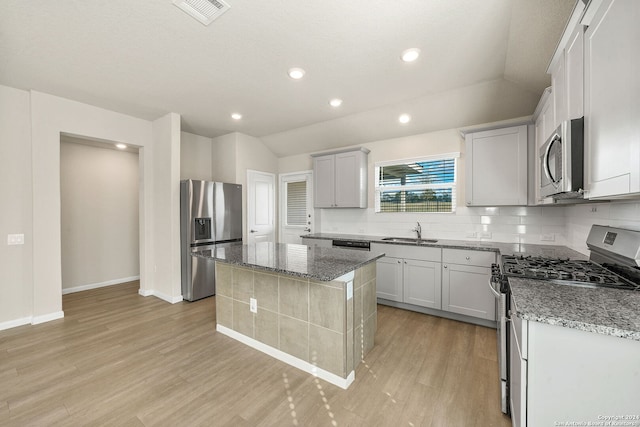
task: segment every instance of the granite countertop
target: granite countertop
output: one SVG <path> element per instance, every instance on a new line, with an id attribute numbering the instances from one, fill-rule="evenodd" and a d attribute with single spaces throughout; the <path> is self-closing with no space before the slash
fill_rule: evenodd
<path id="1" fill-rule="evenodd" d="M 516 278 L 509 278 L 509 282 L 515 307 L 511 307 L 512 313 L 523 319 L 603 334 L 640 341 L 640 292 L 605 288 L 589 288 L 557 284 L 543 280 Z"/>
<path id="2" fill-rule="evenodd" d="M 217 261 L 236 265 L 322 281 L 331 281 L 341 276 L 376 260 L 385 254 L 365 251 L 359 251 L 348 249 L 310 247 L 303 245 L 264 242 L 250 245 L 236 245 L 194 252 L 193 255 L 206 258 L 213 258 Z"/>

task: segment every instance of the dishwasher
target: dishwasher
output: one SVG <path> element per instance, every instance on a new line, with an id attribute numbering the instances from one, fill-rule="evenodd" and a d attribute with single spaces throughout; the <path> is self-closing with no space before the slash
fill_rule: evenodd
<path id="1" fill-rule="evenodd" d="M 366 241 L 348 240 L 332 240 L 332 247 L 337 248 L 356 250 L 366 251 L 370 251 L 370 242 Z"/>

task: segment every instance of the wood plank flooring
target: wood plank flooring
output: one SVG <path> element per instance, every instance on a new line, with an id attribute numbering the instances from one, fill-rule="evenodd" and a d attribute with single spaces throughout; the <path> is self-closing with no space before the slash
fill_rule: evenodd
<path id="1" fill-rule="evenodd" d="M 378 329 L 375 346 L 357 370 L 355 383 L 346 391 L 311 376 L 215 332 L 215 300 L 210 298 L 193 303 L 169 304 L 153 297 L 137 295 L 138 281 L 125 284 L 65 295 L 62 301 L 66 318 L 34 326 L 24 326 L 0 332 L 0 426 L 200 426 L 506 426 L 510 426 L 510 419 L 500 413 L 495 330 L 378 305 Z"/>

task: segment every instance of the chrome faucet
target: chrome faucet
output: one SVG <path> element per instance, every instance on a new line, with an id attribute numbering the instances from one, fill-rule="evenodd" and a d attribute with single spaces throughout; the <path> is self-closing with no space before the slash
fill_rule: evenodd
<path id="1" fill-rule="evenodd" d="M 419 222 L 417 222 L 417 226 L 413 229 L 411 230 L 414 231 L 417 233 L 417 238 L 420 240 L 422 236 L 421 235 L 422 229 L 421 231 L 421 226 Z"/>

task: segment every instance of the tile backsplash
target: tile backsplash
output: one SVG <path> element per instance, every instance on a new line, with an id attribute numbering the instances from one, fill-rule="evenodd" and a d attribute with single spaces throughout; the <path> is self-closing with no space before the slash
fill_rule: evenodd
<path id="1" fill-rule="evenodd" d="M 373 209 L 318 209 L 319 229 L 315 232 L 378 235 L 382 236 L 415 237 L 414 229 L 418 220 L 421 224 L 423 238 L 462 240 L 493 241 L 515 243 L 566 245 L 583 253 L 588 254 L 585 242 L 592 224 L 598 224 L 640 230 L 640 201 L 625 202 L 592 203 L 569 206 L 504 207 L 458 207 L 457 212 L 453 214 L 397 213 L 375 213 Z"/>

